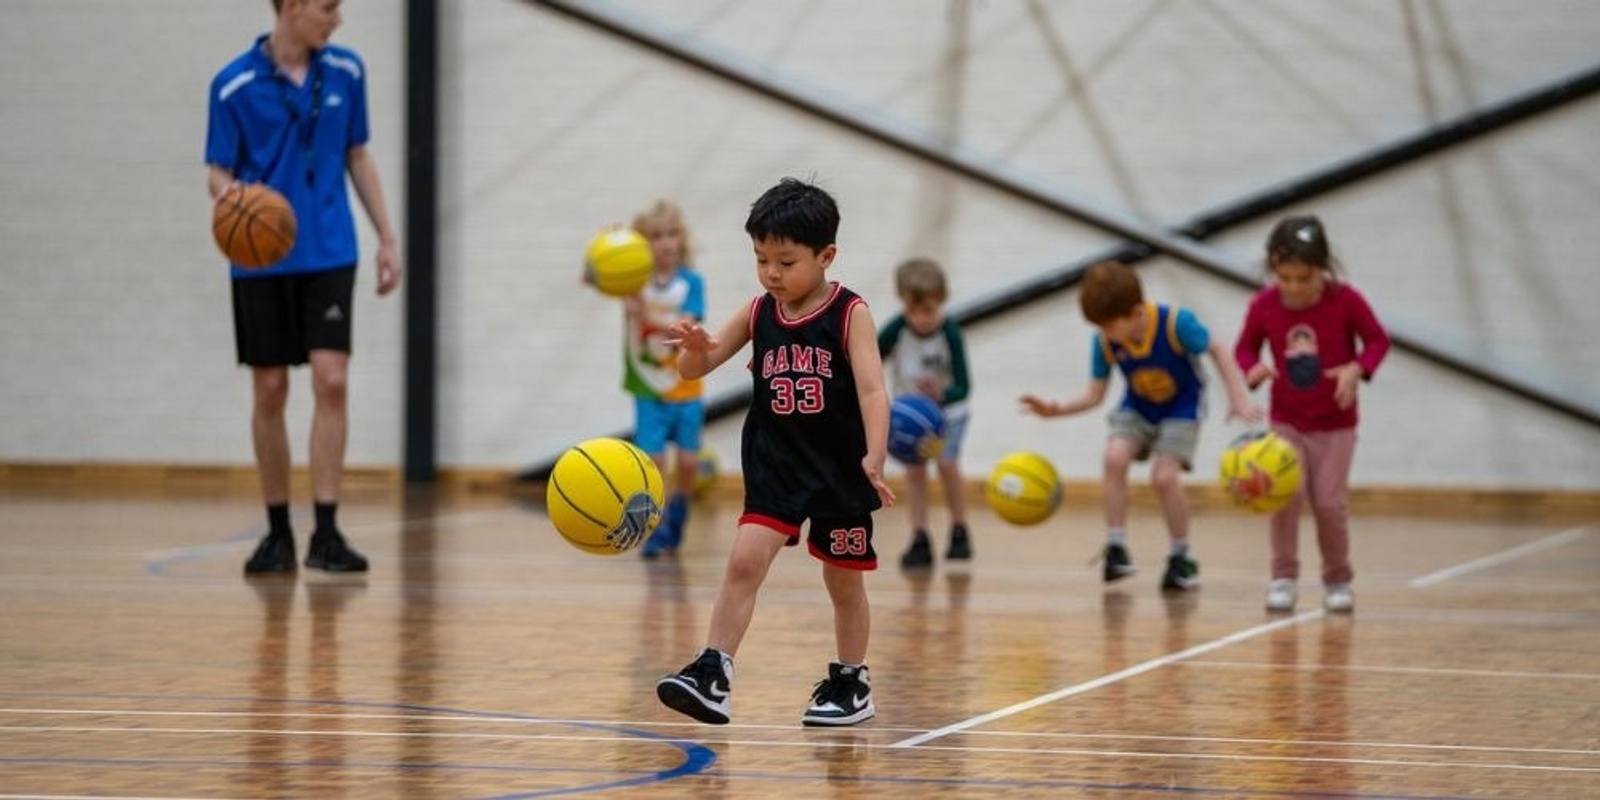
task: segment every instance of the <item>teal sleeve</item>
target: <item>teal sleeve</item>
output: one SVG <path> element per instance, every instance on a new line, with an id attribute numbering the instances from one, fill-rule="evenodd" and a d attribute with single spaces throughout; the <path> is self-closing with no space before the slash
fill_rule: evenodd
<path id="1" fill-rule="evenodd" d="M 1187 309 L 1176 309 L 1175 329 L 1179 343 L 1186 353 L 1196 355 L 1203 354 L 1209 346 L 1210 341 L 1209 332 L 1193 313 Z"/>
<path id="2" fill-rule="evenodd" d="M 1100 334 L 1096 333 L 1091 338 L 1091 377 L 1095 380 L 1109 380 L 1111 373 L 1111 365 L 1106 357 Z"/>
<path id="3" fill-rule="evenodd" d="M 706 300 L 703 278 L 691 270 L 684 269 L 683 273 L 689 285 L 689 289 L 682 307 L 682 313 L 691 317 L 697 321 L 704 321 L 706 317 Z"/>

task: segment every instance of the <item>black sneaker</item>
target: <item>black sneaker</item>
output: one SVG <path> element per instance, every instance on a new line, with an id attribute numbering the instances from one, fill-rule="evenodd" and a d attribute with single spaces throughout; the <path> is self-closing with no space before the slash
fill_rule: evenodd
<path id="1" fill-rule="evenodd" d="M 294 572 L 296 568 L 296 557 L 294 541 L 291 535 L 280 535 L 268 534 L 261 540 L 253 554 L 247 561 L 244 567 L 244 573 L 250 574 Z"/>
<path id="2" fill-rule="evenodd" d="M 1111 583 L 1132 575 L 1137 571 L 1133 565 L 1126 546 L 1121 544 L 1108 543 L 1102 553 L 1103 579 L 1104 583 Z"/>
<path id="3" fill-rule="evenodd" d="M 700 656 L 677 673 L 660 679 L 657 684 L 657 695 L 661 702 L 670 708 L 704 723 L 720 725 L 729 723 L 732 663 L 717 651 L 708 647 Z"/>
<path id="4" fill-rule="evenodd" d="M 875 716 L 875 709 L 872 698 L 870 677 L 866 666 L 850 667 L 838 662 L 831 662 L 828 669 L 828 677 L 817 683 L 812 693 L 812 704 L 801 719 L 805 726 L 848 726 L 863 722 Z"/>
<path id="5" fill-rule="evenodd" d="M 1198 562 L 1186 554 L 1174 554 L 1169 557 L 1167 567 L 1162 579 L 1161 586 L 1162 591 L 1185 591 L 1199 587 L 1200 583 Z"/>
<path id="6" fill-rule="evenodd" d="M 349 546 L 340 532 L 314 532 L 311 538 L 305 563 L 307 567 L 326 570 L 332 572 L 364 572 L 368 570 L 368 561 L 360 554 Z"/>
<path id="7" fill-rule="evenodd" d="M 951 528 L 950 539 L 945 558 L 949 560 L 969 560 L 972 556 L 972 551 L 969 532 L 964 525 L 956 525 Z"/>
<path id="8" fill-rule="evenodd" d="M 901 568 L 925 568 L 931 566 L 933 562 L 930 540 L 926 533 L 918 530 L 914 535 L 911 543 L 900 559 Z"/>

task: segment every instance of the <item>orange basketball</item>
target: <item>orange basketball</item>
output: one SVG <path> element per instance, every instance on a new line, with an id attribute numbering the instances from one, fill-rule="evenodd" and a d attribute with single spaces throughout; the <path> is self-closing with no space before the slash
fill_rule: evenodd
<path id="1" fill-rule="evenodd" d="M 213 236 L 220 250 L 235 265 L 251 269 L 271 266 L 284 258 L 293 247 L 297 232 L 297 223 L 293 210 L 284 195 L 263 184 L 249 184 L 229 193 L 214 205 Z"/>

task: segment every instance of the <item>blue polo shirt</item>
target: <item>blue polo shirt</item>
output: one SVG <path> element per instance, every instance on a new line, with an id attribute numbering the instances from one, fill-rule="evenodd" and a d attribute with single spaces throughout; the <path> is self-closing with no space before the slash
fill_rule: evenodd
<path id="1" fill-rule="evenodd" d="M 264 182 L 286 196 L 295 212 L 298 230 L 295 245 L 284 260 L 266 269 L 231 268 L 234 279 L 312 272 L 357 264 L 359 255 L 346 178 L 347 150 L 367 143 L 369 135 L 364 64 L 352 49 L 331 45 L 313 53 L 305 80 L 298 87 L 279 71 L 267 55 L 262 34 L 253 45 L 218 72 L 211 83 L 205 163 L 226 169 L 244 183 Z"/>

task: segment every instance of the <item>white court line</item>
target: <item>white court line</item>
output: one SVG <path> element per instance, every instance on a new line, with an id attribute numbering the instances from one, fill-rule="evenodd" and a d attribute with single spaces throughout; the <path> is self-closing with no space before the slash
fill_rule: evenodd
<path id="1" fill-rule="evenodd" d="M 908 748 L 1068 697 L 1103 687 L 1171 664 L 1305 621 L 1323 616 L 1321 609 L 1301 613 L 1292 617 L 1256 626 L 1212 641 L 1141 663 L 1087 682 L 1068 687 L 986 714 L 892 743 L 890 748 Z"/>
<path id="2" fill-rule="evenodd" d="M 1087 682 L 1068 687 L 1001 709 L 895 742 L 890 748 L 909 748 L 1072 696 L 1097 689 L 1214 650 L 1253 638 L 1259 635 L 1321 617 L 1323 612 L 1319 610 L 1302 613 L 1286 619 L 1249 628 L 1219 639 L 1141 663 Z M 1586 534 L 1592 526 L 1583 526 L 1555 534 L 1515 548 L 1450 568 L 1413 580 L 1410 585 L 1415 588 L 1431 585 L 1534 552 L 1568 543 Z"/>
<path id="3" fill-rule="evenodd" d="M 1589 525 L 1571 529 L 1530 542 L 1520 546 L 1413 579 L 1408 585 L 1412 588 L 1423 588 L 1507 562 L 1535 552 L 1567 544 L 1582 537 L 1595 526 Z"/>

